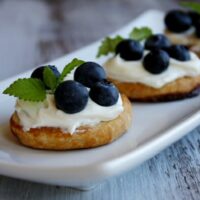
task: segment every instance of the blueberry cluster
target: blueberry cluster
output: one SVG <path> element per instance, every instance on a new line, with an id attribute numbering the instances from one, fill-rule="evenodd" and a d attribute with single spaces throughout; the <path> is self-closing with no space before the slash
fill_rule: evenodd
<path id="1" fill-rule="evenodd" d="M 200 14 L 196 12 L 192 11 L 186 12 L 188 11 L 178 10 L 172 10 L 167 13 L 165 17 L 165 23 L 168 29 L 173 32 L 177 33 L 181 33 L 186 31 L 193 27 L 195 28 L 195 32 L 197 37 L 200 37 Z"/>
<path id="2" fill-rule="evenodd" d="M 74 75 L 74 80 L 70 80 L 64 81 L 58 85 L 56 89 L 54 94 L 55 98 L 55 103 L 57 108 L 69 114 L 73 114 L 79 112 L 85 108 L 87 104 L 89 97 L 96 103 L 102 106 L 111 106 L 117 103 L 119 97 L 119 93 L 116 87 L 111 83 L 106 80 L 106 74 L 102 66 L 98 65 L 97 63 L 91 62 L 85 62 L 85 63 L 76 68 Z M 39 79 L 44 82 L 43 79 L 43 74 L 45 67 L 50 68 L 57 78 L 60 74 L 55 66 L 43 66 L 34 70 L 30 77 Z M 45 88 L 48 89 L 50 88 Z"/>
<path id="3" fill-rule="evenodd" d="M 132 61 L 139 60 L 143 58 L 143 64 L 144 68 L 149 72 L 153 74 L 159 74 L 166 70 L 168 68 L 169 64 L 170 57 L 181 61 L 186 61 L 190 60 L 190 56 L 189 52 L 187 48 L 181 45 L 171 45 L 171 43 L 167 37 L 165 35 L 161 34 L 155 34 L 151 36 L 145 41 L 144 47 L 140 42 L 130 39 L 126 39 L 121 42 L 116 46 L 115 53 L 120 55 L 120 57 L 124 59 L 129 61 L 132 60 Z M 144 49 L 151 51 L 146 55 L 143 57 L 144 51 Z"/>

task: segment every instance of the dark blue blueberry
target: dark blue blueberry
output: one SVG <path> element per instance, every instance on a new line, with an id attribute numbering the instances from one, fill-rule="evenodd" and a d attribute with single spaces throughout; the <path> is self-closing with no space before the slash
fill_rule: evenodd
<path id="1" fill-rule="evenodd" d="M 116 54 L 119 54 L 121 58 L 123 58 L 125 60 L 140 60 L 142 58 L 144 49 L 142 45 L 141 46 L 140 42 L 134 40 L 128 39 L 121 41 L 116 47 L 116 51 L 115 49 Z"/>
<path id="2" fill-rule="evenodd" d="M 143 64 L 144 68 L 149 72 L 153 74 L 159 74 L 166 70 L 168 68 L 169 64 L 170 57 L 169 56 L 165 51 L 161 50 L 153 50 L 144 57 Z"/>
<path id="3" fill-rule="evenodd" d="M 195 33 L 198 38 L 200 38 L 200 19 L 197 23 L 196 21 L 195 28 Z"/>
<path id="4" fill-rule="evenodd" d="M 189 11 L 188 13 L 192 20 L 192 24 L 195 25 L 199 22 L 197 21 L 200 21 L 200 14 L 196 12 L 193 11 Z"/>
<path id="5" fill-rule="evenodd" d="M 74 75 L 74 80 L 77 81 L 81 83 L 87 87 L 92 87 L 93 85 L 93 84 L 106 78 L 106 74 L 103 68 L 103 67 L 96 63 L 92 62 L 87 62 L 83 64 L 76 69 Z"/>
<path id="6" fill-rule="evenodd" d="M 167 53 L 168 51 L 169 56 L 177 60 L 183 61 L 187 61 L 191 59 L 189 51 L 185 46 L 181 45 L 172 45 L 169 49 L 168 47 Z"/>
<path id="7" fill-rule="evenodd" d="M 65 112 L 65 113 L 72 114 L 79 112 L 84 109 L 88 101 L 88 92 L 87 88 L 82 85 L 82 84 L 75 81 L 69 80 L 61 83 L 57 88 L 55 92 L 55 99 L 56 107 L 61 110 Z"/>
<path id="8" fill-rule="evenodd" d="M 43 73 L 45 68 L 47 67 L 51 69 L 57 78 L 58 77 L 60 76 L 60 73 L 56 67 L 52 65 L 48 65 L 46 66 L 42 66 L 37 68 L 32 72 L 31 76 L 32 78 L 36 78 L 42 80 L 43 82 Z"/>
<path id="9" fill-rule="evenodd" d="M 165 23 L 168 29 L 173 32 L 178 33 L 180 33 L 188 30 L 192 25 L 192 20 L 188 13 L 185 12 L 180 10 L 171 10 L 173 11 L 169 11 L 165 17 Z"/>
<path id="10" fill-rule="evenodd" d="M 151 36 L 145 41 L 145 49 L 152 50 L 160 49 L 164 49 L 168 48 L 171 44 L 171 43 L 167 37 L 165 35 L 161 34 L 155 34 Z"/>
<path id="11" fill-rule="evenodd" d="M 95 84 L 94 84 L 89 93 L 91 99 L 96 103 L 102 106 L 111 106 L 117 103 L 119 97 L 119 93 L 116 87 L 111 83 L 106 80 L 102 80 L 104 81 L 98 82 Z"/>

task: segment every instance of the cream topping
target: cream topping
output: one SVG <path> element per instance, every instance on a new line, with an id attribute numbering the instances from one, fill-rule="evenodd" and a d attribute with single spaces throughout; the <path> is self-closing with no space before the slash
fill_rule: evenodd
<path id="1" fill-rule="evenodd" d="M 192 77 L 199 75 L 200 75 L 200 60 L 197 55 L 191 52 L 190 51 L 191 59 L 192 60 L 186 61 L 181 61 L 171 58 L 170 59 L 170 63 L 168 69 L 161 73 L 157 75 L 152 74 L 146 70 L 143 66 L 142 61 L 143 57 L 141 60 L 135 61 L 126 61 L 124 60 L 118 55 L 109 59 L 104 65 L 105 68 L 107 73 L 110 78 L 124 82 L 140 83 L 156 88 L 160 88 L 169 83 L 177 79 L 185 76 Z M 145 50 L 145 54 L 149 53 Z"/>
<path id="2" fill-rule="evenodd" d="M 53 127 L 60 128 L 64 132 L 68 132 L 72 134 L 75 132 L 78 127 L 83 126 L 93 126 L 97 124 L 102 121 L 109 121 L 114 119 L 124 110 L 122 100 L 120 95 L 116 104 L 112 106 L 106 107 L 101 106 L 97 104 L 89 98 L 88 102 L 85 108 L 81 112 L 73 114 L 69 114 L 65 113 L 61 110 L 58 110 L 55 105 L 54 95 L 47 95 L 46 101 L 40 102 L 30 102 L 21 100 L 17 100 L 16 105 L 16 111 L 19 117 L 21 125 L 22 125 L 25 132 L 31 129 L 29 128 L 49 127 Z"/>
<path id="3" fill-rule="evenodd" d="M 183 36 L 183 37 L 187 36 L 194 35 L 195 31 L 195 29 L 196 28 L 192 27 L 187 30 L 183 32 L 179 33 L 174 32 L 170 31 L 169 31 L 171 35 L 172 33 L 175 37 L 176 34 L 177 38 L 179 35 L 179 37 Z"/>
<path id="4" fill-rule="evenodd" d="M 167 30 L 166 33 L 168 38 L 175 44 L 179 44 L 193 46 L 193 45 L 198 46 L 200 43 L 200 38 L 198 38 L 195 34 L 194 35 L 195 31 L 194 27 L 191 27 L 190 29 L 184 32 L 178 33 L 172 32 Z"/>

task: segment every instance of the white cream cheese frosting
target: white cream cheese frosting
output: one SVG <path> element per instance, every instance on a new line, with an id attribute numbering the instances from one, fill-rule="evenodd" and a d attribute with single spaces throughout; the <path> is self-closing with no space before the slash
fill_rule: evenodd
<path id="1" fill-rule="evenodd" d="M 192 27 L 190 29 L 184 32 L 178 33 L 172 32 L 167 30 L 166 33 L 168 38 L 172 41 L 174 42 L 172 43 L 179 44 L 193 46 L 193 45 L 196 46 L 200 45 L 200 38 L 198 38 L 195 34 L 195 29 L 196 28 Z"/>
<path id="2" fill-rule="evenodd" d="M 30 102 L 21 100 L 17 100 L 16 105 L 16 111 L 20 120 L 21 125 L 23 126 L 23 130 L 26 131 L 30 130 L 30 128 L 51 127 L 60 128 L 64 132 L 68 132 L 72 134 L 75 132 L 77 128 L 84 125 L 93 126 L 97 124 L 102 121 L 109 121 L 114 119 L 124 110 L 122 100 L 120 94 L 118 100 L 116 104 L 112 106 L 106 107 L 101 106 L 97 104 L 89 98 L 86 107 L 80 112 L 73 114 L 69 114 L 65 113 L 61 110 L 57 109 L 55 105 L 54 95 L 47 95 L 46 101 L 40 102 Z"/>
<path id="3" fill-rule="evenodd" d="M 141 60 L 135 61 L 126 61 L 124 60 L 118 55 L 109 59 L 104 65 L 105 69 L 107 73 L 108 77 L 119 81 L 124 82 L 141 83 L 150 86 L 154 88 L 160 88 L 169 83 L 179 78 L 186 76 L 190 77 L 194 77 L 200 75 L 200 60 L 197 55 L 192 52 L 190 52 L 191 58 L 189 61 L 181 61 L 171 58 L 170 59 L 170 63 L 168 69 L 158 75 L 152 74 L 146 70 L 143 66 L 142 62 L 143 58 Z M 144 54 L 145 54 L 149 53 L 146 50 Z"/>
<path id="4" fill-rule="evenodd" d="M 170 34 L 173 34 L 177 36 L 178 37 L 185 36 L 189 36 L 194 35 L 195 31 L 195 29 L 196 28 L 193 27 L 189 28 L 189 29 L 185 31 L 180 33 L 177 33 L 170 31 L 169 30 Z"/>

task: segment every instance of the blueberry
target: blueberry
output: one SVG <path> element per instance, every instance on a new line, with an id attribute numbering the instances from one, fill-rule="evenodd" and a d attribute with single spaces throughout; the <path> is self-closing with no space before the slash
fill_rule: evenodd
<path id="1" fill-rule="evenodd" d="M 32 78 L 36 78 L 42 80 L 43 82 L 43 72 L 46 67 L 50 68 L 52 70 L 56 77 L 59 77 L 60 75 L 60 73 L 56 67 L 52 65 L 48 65 L 46 66 L 42 66 L 37 68 L 32 72 L 31 76 Z"/>
<path id="2" fill-rule="evenodd" d="M 144 68 L 149 72 L 153 74 L 159 74 L 166 70 L 167 69 L 169 65 L 169 61 L 170 59 L 168 53 L 162 50 L 153 50 L 144 57 L 143 64 Z"/>
<path id="3" fill-rule="evenodd" d="M 142 58 L 144 49 L 142 45 L 137 41 L 129 39 L 127 39 L 120 42 L 116 47 L 116 51 L 115 49 L 116 54 L 119 54 L 121 58 L 123 58 L 125 60 L 138 60 Z"/>
<path id="4" fill-rule="evenodd" d="M 102 80 L 104 81 L 96 82 L 98 83 L 94 84 L 89 93 L 91 99 L 96 103 L 102 106 L 111 106 L 117 103 L 119 97 L 119 93 L 116 87 L 111 83 L 106 80 Z"/>
<path id="5" fill-rule="evenodd" d="M 188 13 L 185 12 L 180 10 L 173 10 L 169 12 L 168 12 L 166 16 L 165 17 L 165 23 L 168 29 L 173 32 L 178 33 L 180 33 L 188 30 L 192 25 L 192 20 Z"/>
<path id="6" fill-rule="evenodd" d="M 76 69 L 74 75 L 74 80 L 79 82 L 88 87 L 91 87 L 93 84 L 106 78 L 106 74 L 103 68 L 103 67 L 96 63 L 92 62 L 87 62 L 83 64 Z"/>
<path id="7" fill-rule="evenodd" d="M 171 44 L 169 40 L 165 35 L 161 34 L 155 34 L 151 36 L 145 41 L 145 49 L 152 50 L 160 49 L 164 49 L 168 48 Z"/>
<path id="8" fill-rule="evenodd" d="M 65 112 L 65 113 L 72 114 L 79 112 L 84 109 L 88 101 L 88 97 L 89 97 L 87 88 L 82 85 L 82 84 L 75 81 L 69 80 L 61 83 L 57 88 L 55 92 L 55 99 L 56 107 L 61 110 Z"/>
<path id="9" fill-rule="evenodd" d="M 189 11 L 188 13 L 192 20 L 192 24 L 195 25 L 196 25 L 199 20 L 200 22 L 200 14 L 196 12 L 192 11 Z"/>
<path id="10" fill-rule="evenodd" d="M 169 56 L 177 60 L 183 61 L 187 61 L 190 60 L 190 54 L 188 50 L 185 46 L 181 45 L 172 45 L 168 50 L 168 52 Z"/>
<path id="11" fill-rule="evenodd" d="M 197 23 L 196 21 L 195 28 L 195 33 L 198 38 L 200 38 L 200 19 Z"/>

